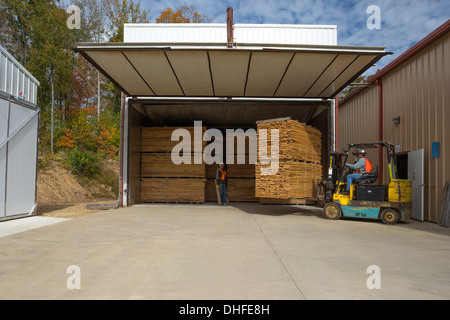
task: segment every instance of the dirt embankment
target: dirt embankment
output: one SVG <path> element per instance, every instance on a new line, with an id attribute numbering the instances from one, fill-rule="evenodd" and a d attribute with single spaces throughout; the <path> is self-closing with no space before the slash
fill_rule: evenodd
<path id="1" fill-rule="evenodd" d="M 40 215 L 58 217 L 77 217 L 86 215 L 95 212 L 86 208 L 86 204 L 91 203 L 116 203 L 118 197 L 117 190 L 119 170 L 118 165 L 113 161 L 109 160 L 102 162 L 102 168 L 97 177 L 90 178 L 74 175 L 64 166 L 64 161 L 57 157 L 45 161 L 45 165 L 40 165 L 38 171 L 37 196 L 37 214 Z"/>

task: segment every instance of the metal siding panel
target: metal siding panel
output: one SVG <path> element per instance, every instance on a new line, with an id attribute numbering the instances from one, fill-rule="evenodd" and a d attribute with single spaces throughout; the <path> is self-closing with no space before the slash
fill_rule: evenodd
<path id="1" fill-rule="evenodd" d="M 167 55 L 174 69 L 184 91 L 186 95 L 193 96 L 212 96 L 212 90 L 211 75 L 210 75 L 208 59 L 206 52 L 202 51 L 167 51 Z M 191 77 L 194 73 L 197 77 Z"/>
<path id="2" fill-rule="evenodd" d="M 6 67 L 6 88 L 5 92 L 12 94 L 13 78 L 13 65 L 11 61 L 9 60 L 7 60 Z"/>
<path id="3" fill-rule="evenodd" d="M 171 42 L 190 43 L 200 42 L 217 43 L 221 43 L 226 42 L 226 24 L 205 24 L 207 25 L 198 24 L 125 24 L 124 42 L 142 42 L 165 43 Z"/>
<path id="4" fill-rule="evenodd" d="M 0 149 L 0 218 L 3 218 L 5 216 L 4 211 L 5 187 L 6 177 L 6 145 Z M 8 118 L 9 102 L 4 99 L 0 98 L 0 143 L 7 139 Z"/>
<path id="5" fill-rule="evenodd" d="M 9 141 L 8 146 L 7 190 L 6 217 L 28 213 L 33 209 L 35 203 L 36 181 L 36 144 L 38 125 L 38 118 L 36 117 L 30 122 Z M 20 126 L 34 111 L 15 104 L 11 102 L 10 129 L 10 133 Z"/>
<path id="6" fill-rule="evenodd" d="M 374 55 L 364 55 L 360 56 L 344 71 L 342 73 L 332 84 L 325 89 L 325 91 L 321 92 L 321 95 L 331 95 L 338 90 L 348 82 L 351 77 L 361 70 L 373 60 L 377 57 Z"/>
<path id="7" fill-rule="evenodd" d="M 339 54 L 337 58 L 333 62 L 324 72 L 317 81 L 305 94 L 305 96 L 310 97 L 318 97 L 322 91 L 328 87 L 332 82 L 333 80 L 337 78 L 339 74 L 347 68 L 352 62 L 355 58 L 355 55 Z"/>
<path id="8" fill-rule="evenodd" d="M 338 151 L 342 151 L 348 144 L 355 143 L 359 143 L 374 142 L 378 141 L 378 91 L 377 87 L 369 87 L 347 102 L 339 108 L 338 123 Z M 366 150 L 369 152 L 367 156 L 375 167 L 379 165 L 378 150 Z"/>
<path id="9" fill-rule="evenodd" d="M 248 52 L 243 52 L 239 55 L 231 54 L 228 52 L 219 52 L 211 51 L 209 53 L 211 64 L 211 68 L 216 96 L 243 96 L 250 53 Z"/>
<path id="10" fill-rule="evenodd" d="M 158 48 L 147 45 L 128 44 L 124 45 L 87 44 L 79 46 L 78 50 L 107 77 L 130 96 L 138 96 L 155 95 L 151 84 L 142 79 L 149 76 L 149 71 L 144 60 L 153 60 L 152 55 L 145 53 L 152 51 L 164 51 L 185 96 L 214 96 L 211 78 L 216 79 L 222 75 L 211 72 L 209 55 L 213 52 L 226 52 L 240 60 L 243 52 L 251 52 L 249 73 L 246 82 L 245 97 L 273 97 L 278 86 L 290 97 L 323 98 L 334 98 L 334 93 L 326 95 L 321 93 L 337 79 L 342 84 L 348 82 L 359 73 L 345 72 L 362 53 L 354 46 L 351 51 L 345 47 L 336 47 L 329 51 L 320 46 L 316 47 L 307 47 L 307 51 L 274 49 L 268 50 L 251 49 L 235 50 L 212 48 L 208 49 L 201 47 L 197 49 L 193 48 L 177 49 Z M 301 72 L 292 74 L 287 68 L 290 64 L 295 54 L 300 61 L 303 56 L 315 56 L 307 67 L 307 75 Z M 280 86 L 280 82 L 285 76 L 297 78 L 293 80 L 300 84 L 306 83 L 310 86 L 305 88 L 305 92 L 296 92 L 295 87 L 290 93 L 284 86 Z M 143 61 L 136 61 L 136 66 L 125 54 L 132 55 L 130 51 L 140 51 L 136 56 L 146 56 Z M 375 48 L 364 51 L 380 58 L 385 54 L 384 49 Z M 165 87 L 168 92 L 166 96 L 177 96 L 180 92 L 174 92 Z M 363 69 L 368 66 L 360 63 L 365 60 L 361 58 L 357 69 Z M 323 61 L 327 62 L 331 56 L 337 57 L 330 63 L 322 65 Z M 243 64 L 240 73 L 248 71 L 248 65 Z M 148 62 L 147 64 L 158 65 L 161 60 Z M 149 79 L 157 77 L 156 71 Z M 280 93 L 277 97 L 284 97 Z"/>
<path id="11" fill-rule="evenodd" d="M 425 173 L 424 208 L 425 220 L 434 222 L 438 222 L 443 189 L 446 182 L 450 180 L 450 168 L 448 154 L 450 130 L 449 129 L 450 117 L 447 104 L 450 98 L 448 89 L 450 69 L 449 59 L 450 53 L 450 36 L 447 34 L 386 75 L 382 78 L 384 97 L 384 117 L 385 139 L 390 140 L 396 145 L 400 144 L 403 151 L 413 151 L 423 148 L 425 152 Z M 431 159 L 431 144 L 436 141 L 440 142 L 441 150 L 440 159 Z M 401 122 L 396 129 L 392 122 L 392 117 L 401 116 Z"/>
<path id="12" fill-rule="evenodd" d="M 278 90 L 276 96 L 297 96 L 302 95 L 309 89 L 316 79 L 320 76 L 320 72 L 328 66 L 336 56 L 335 54 L 324 54 L 304 53 L 302 54 L 296 54 L 290 65 Z"/>
<path id="13" fill-rule="evenodd" d="M 259 43 L 288 44 L 337 45 L 337 26 L 290 25 L 263 25 L 241 24 L 234 24 L 234 38 L 237 43 L 246 43 L 261 44 Z M 225 43 L 227 39 L 227 28 L 226 24 L 163 24 L 150 23 L 152 24 L 125 24 L 124 37 L 124 42 L 142 42 L 165 43 L 179 42 L 190 43 Z"/>
<path id="14" fill-rule="evenodd" d="M 20 93 L 25 91 L 26 83 L 28 79 L 30 81 L 32 86 L 37 87 L 40 83 L 2 47 L 0 45 L 0 91 L 5 92 L 14 96 L 18 96 Z M 27 97 L 23 92 L 22 96 L 24 100 L 31 102 L 36 105 L 36 99 L 31 99 L 28 95 Z"/>
<path id="15" fill-rule="evenodd" d="M 160 51 L 124 51 L 124 53 L 133 64 L 140 72 L 142 76 L 152 89 L 156 95 L 183 95 L 183 94 L 175 76 L 165 56 L 164 52 Z"/>
<path id="16" fill-rule="evenodd" d="M 7 179 L 8 187 L 6 213 L 7 216 L 29 213 L 34 207 L 36 196 L 36 151 L 37 127 L 38 119 L 37 117 L 29 123 L 15 136 L 10 140 L 8 148 L 8 170 Z"/>
<path id="17" fill-rule="evenodd" d="M 368 130 L 362 130 L 362 128 L 369 129 L 364 122 L 367 116 L 369 118 L 373 115 L 369 113 L 370 111 L 370 106 L 367 105 L 366 101 L 371 99 L 370 90 L 366 90 L 360 94 L 359 99 L 351 100 L 350 103 L 347 103 L 340 108 L 339 113 L 339 132 L 345 133 L 344 139 L 342 142 L 345 144 L 340 146 L 343 147 L 350 143 L 363 142 L 362 140 L 367 140 L 367 136 Z M 341 120 L 341 113 L 343 115 Z"/>
<path id="18" fill-rule="evenodd" d="M 1 51 L 0 54 L 0 91 L 6 92 L 6 57 Z"/>
<path id="19" fill-rule="evenodd" d="M 6 182 L 6 149 L 5 147 L 0 149 L 0 219 L 4 218 L 5 217 L 4 208 L 5 192 Z"/>
<path id="20" fill-rule="evenodd" d="M 249 69 L 247 85 L 245 95 L 248 96 L 254 96 L 269 97 L 273 96 L 277 87 L 280 82 L 287 67 L 293 56 L 293 53 L 267 52 L 262 53 L 256 52 L 253 53 Z"/>
<path id="21" fill-rule="evenodd" d="M 87 52 L 90 57 L 96 61 L 101 63 L 99 66 L 106 72 L 113 77 L 122 79 L 121 84 L 126 91 L 132 92 L 136 95 L 153 95 L 153 93 L 147 85 L 142 79 L 131 64 L 127 60 L 125 56 L 121 52 L 115 51 L 91 51 Z"/>
<path id="22" fill-rule="evenodd" d="M 31 101 L 32 102 L 35 104 L 37 104 L 37 85 L 33 85 L 33 97 Z"/>

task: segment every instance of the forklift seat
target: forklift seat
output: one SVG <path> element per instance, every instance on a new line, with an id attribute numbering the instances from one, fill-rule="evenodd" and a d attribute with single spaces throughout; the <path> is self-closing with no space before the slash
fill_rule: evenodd
<path id="1" fill-rule="evenodd" d="M 366 173 L 362 174 L 362 177 L 353 181 L 353 183 L 358 185 L 361 184 L 372 184 L 376 183 L 379 177 L 379 167 L 377 166 L 375 166 L 373 171 L 370 173 Z"/>

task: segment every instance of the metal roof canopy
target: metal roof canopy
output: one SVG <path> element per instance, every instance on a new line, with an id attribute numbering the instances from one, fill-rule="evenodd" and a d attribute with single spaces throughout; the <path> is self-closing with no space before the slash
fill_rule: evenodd
<path id="1" fill-rule="evenodd" d="M 80 43 L 75 50 L 79 52 L 128 96 L 139 97 L 222 97 L 331 99 L 385 55 L 385 48 L 375 47 L 292 45 L 275 46 L 271 45 L 239 44 L 234 48 L 224 48 L 227 44 L 186 44 L 178 43 L 173 46 L 139 43 Z"/>
<path id="2" fill-rule="evenodd" d="M 161 100 L 153 98 L 140 98 L 129 100 L 134 108 L 140 112 L 146 118 L 146 125 L 157 126 L 189 126 L 201 119 L 204 126 L 211 128 L 251 128 L 256 127 L 257 120 L 288 117 L 304 123 L 308 123 L 322 112 L 328 108 L 329 103 L 321 100 L 317 101 L 284 101 L 280 99 L 275 100 L 261 99 L 259 102 L 252 99 L 235 98 L 230 101 L 223 99 L 212 98 L 194 99 L 173 99 L 175 98 Z"/>

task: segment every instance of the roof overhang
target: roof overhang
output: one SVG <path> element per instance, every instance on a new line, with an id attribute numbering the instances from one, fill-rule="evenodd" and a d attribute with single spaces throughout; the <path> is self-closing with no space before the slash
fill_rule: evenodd
<path id="1" fill-rule="evenodd" d="M 227 44 L 177 44 L 172 46 L 140 43 L 80 43 L 75 50 L 80 53 L 127 95 L 135 97 L 231 97 L 260 98 L 287 98 L 328 99 L 334 98 L 339 92 L 384 56 L 388 54 L 384 48 L 374 47 L 332 46 L 295 46 L 251 45 L 239 44 L 238 48 L 224 48 Z"/>

